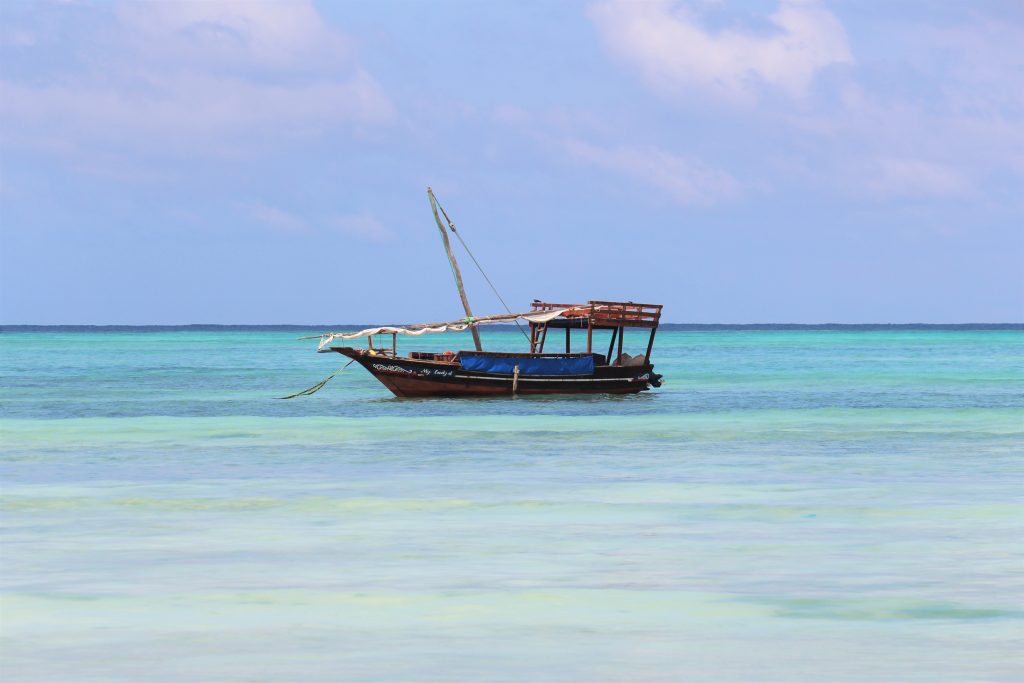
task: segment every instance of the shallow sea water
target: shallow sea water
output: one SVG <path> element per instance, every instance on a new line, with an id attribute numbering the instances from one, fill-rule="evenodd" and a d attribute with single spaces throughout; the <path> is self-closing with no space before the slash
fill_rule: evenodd
<path id="1" fill-rule="evenodd" d="M 928 331 L 665 331 L 658 334 L 654 357 L 667 386 L 639 396 L 400 401 L 354 365 L 311 398 L 273 400 L 314 383 L 342 364 L 340 356 L 316 355 L 296 331 L 8 332 L 0 334 L 0 429 L 3 535 L 0 550 L 0 675 L 6 681 L 1020 681 L 1024 669 L 1024 332 Z M 468 336 L 402 340 L 405 349 L 467 348 Z M 517 331 L 487 331 L 489 348 L 521 349 Z"/>

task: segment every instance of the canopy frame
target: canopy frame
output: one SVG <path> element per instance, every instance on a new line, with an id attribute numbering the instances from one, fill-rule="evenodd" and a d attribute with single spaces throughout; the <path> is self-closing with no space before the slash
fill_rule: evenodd
<path id="1" fill-rule="evenodd" d="M 545 323 L 563 314 L 567 309 L 554 309 L 550 310 L 486 316 L 478 318 L 468 316 L 459 320 L 436 323 L 426 323 L 402 326 L 383 326 L 365 329 L 354 332 L 326 332 L 319 335 L 306 336 L 298 339 L 320 339 L 318 350 L 322 349 L 336 339 L 355 339 L 383 334 L 392 334 L 396 339 L 398 334 L 416 336 L 428 333 L 455 332 L 473 329 L 482 324 L 491 324 L 515 321 L 519 319 L 527 320 L 530 324 Z"/>

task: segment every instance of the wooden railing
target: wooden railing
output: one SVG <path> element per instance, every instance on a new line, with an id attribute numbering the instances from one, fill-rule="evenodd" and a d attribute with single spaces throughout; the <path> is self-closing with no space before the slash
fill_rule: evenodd
<path id="1" fill-rule="evenodd" d="M 625 302 L 591 301 L 592 310 L 591 315 L 592 324 L 596 326 L 600 325 L 653 328 L 658 326 L 660 320 L 662 305 Z"/>
<path id="2" fill-rule="evenodd" d="M 550 310 L 570 308 L 568 309 L 577 308 L 581 309 L 585 308 L 589 308 L 589 304 L 571 304 L 559 303 L 541 302 L 535 300 L 531 305 L 532 309 L 536 312 Z"/>
<path id="3" fill-rule="evenodd" d="M 576 309 L 578 317 L 589 317 L 593 326 L 618 326 L 652 328 L 657 327 L 659 323 L 662 309 L 662 305 L 630 302 L 618 302 L 593 300 L 585 304 L 571 304 L 534 301 L 531 308 L 536 312 L 560 309 Z"/>

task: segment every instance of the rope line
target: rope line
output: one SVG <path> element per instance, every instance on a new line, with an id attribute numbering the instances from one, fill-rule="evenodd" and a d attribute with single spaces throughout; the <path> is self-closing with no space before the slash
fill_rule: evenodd
<path id="1" fill-rule="evenodd" d="M 437 205 L 446 220 L 451 231 L 457 238 L 491 289 L 505 309 L 507 313 L 512 314 L 511 310 L 489 278 L 461 236 L 458 232 L 454 223 L 450 218 L 438 200 Z M 526 340 L 529 341 L 529 338 L 518 321 L 518 319 L 513 321 Z"/>
<path id="2" fill-rule="evenodd" d="M 355 361 L 350 359 L 350 361 L 330 375 L 320 382 L 306 389 L 291 395 L 282 397 L 274 397 L 275 399 L 282 400 L 292 399 L 296 397 L 312 395 L 321 389 L 334 377 L 339 374 Z"/>

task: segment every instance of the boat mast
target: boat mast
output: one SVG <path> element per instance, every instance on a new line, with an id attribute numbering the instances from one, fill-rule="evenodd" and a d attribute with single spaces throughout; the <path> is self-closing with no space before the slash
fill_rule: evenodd
<path id="1" fill-rule="evenodd" d="M 471 323 L 475 322 L 464 287 L 459 267 L 452 250 L 445 226 L 442 222 L 438 212 L 438 204 L 432 189 L 428 187 L 427 192 L 434 218 L 438 226 L 446 253 L 449 260 L 460 297 L 467 318 L 467 322 Z M 481 352 L 482 348 L 479 332 L 476 325 L 471 324 L 470 328 L 476 350 Z"/>

